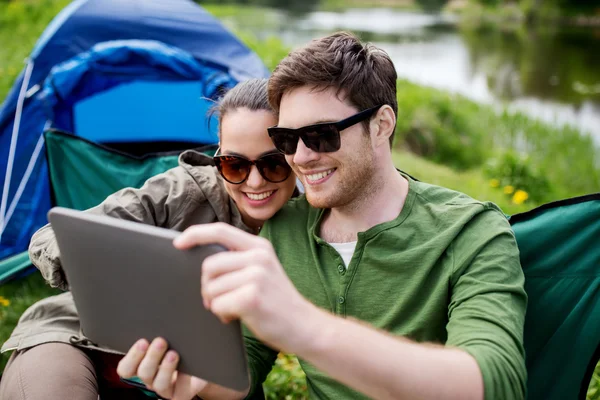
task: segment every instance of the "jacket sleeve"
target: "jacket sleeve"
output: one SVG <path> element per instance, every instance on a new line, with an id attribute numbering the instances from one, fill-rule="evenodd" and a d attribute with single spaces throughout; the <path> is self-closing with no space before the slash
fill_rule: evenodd
<path id="1" fill-rule="evenodd" d="M 523 335 L 527 298 L 524 288 L 524 275 L 520 266 L 519 253 L 514 235 L 506 218 L 498 211 L 488 209 L 475 217 L 455 241 L 451 247 L 454 269 L 451 285 L 451 295 L 447 326 L 448 338 L 446 345 L 460 348 L 469 353 L 478 363 L 483 379 L 486 400 L 499 399 L 524 399 L 526 391 L 526 374 Z"/>
<path id="2" fill-rule="evenodd" d="M 131 188 L 125 188 L 109 196 L 100 205 L 85 211 L 93 214 L 104 215 L 131 221 L 168 228 L 178 224 L 185 215 L 186 209 L 192 204 L 197 204 L 204 195 L 184 169 L 177 167 L 151 178 L 139 189 Z M 68 290 L 68 285 L 60 263 L 60 253 L 52 227 L 48 224 L 36 232 L 32 237 L 29 248 L 29 255 L 32 262 L 39 270 L 50 286 Z"/>

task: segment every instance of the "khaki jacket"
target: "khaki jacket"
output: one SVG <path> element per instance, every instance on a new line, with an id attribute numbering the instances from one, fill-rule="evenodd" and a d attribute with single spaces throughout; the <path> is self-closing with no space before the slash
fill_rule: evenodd
<path id="1" fill-rule="evenodd" d="M 181 231 L 192 225 L 221 221 L 250 232 L 250 230 L 242 221 L 241 216 L 235 204 L 225 190 L 222 179 L 218 173 L 210 157 L 191 150 L 182 153 L 179 159 L 179 166 L 149 179 L 141 189 L 125 188 L 108 197 L 104 202 L 86 212 L 100 214 Z M 29 254 L 33 264 L 37 267 L 50 286 L 60 288 L 68 292 L 41 300 L 30 307 L 21 317 L 11 336 L 1 348 L 1 352 L 12 350 L 23 350 L 43 343 L 54 342 L 70 343 L 78 346 L 112 352 L 112 350 L 99 347 L 83 336 L 80 328 L 79 319 L 60 261 L 60 254 L 51 225 L 46 225 L 33 235 L 29 249 Z"/>

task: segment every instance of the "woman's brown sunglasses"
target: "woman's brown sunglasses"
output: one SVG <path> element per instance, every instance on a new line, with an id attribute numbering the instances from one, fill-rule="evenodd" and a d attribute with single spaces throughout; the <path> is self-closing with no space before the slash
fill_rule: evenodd
<path id="1" fill-rule="evenodd" d="M 228 182 L 234 184 L 240 184 L 247 180 L 250 174 L 252 166 L 255 166 L 262 177 L 266 180 L 273 183 L 277 183 L 285 181 L 290 175 L 292 171 L 284 156 L 280 153 L 270 153 L 262 156 L 255 160 L 251 160 L 240 155 L 219 155 L 220 149 L 218 149 L 213 159 L 218 170 L 222 177 Z"/>

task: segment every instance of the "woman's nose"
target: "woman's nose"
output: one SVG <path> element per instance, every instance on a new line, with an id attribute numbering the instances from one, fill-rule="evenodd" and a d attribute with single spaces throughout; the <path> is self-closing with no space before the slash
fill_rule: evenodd
<path id="1" fill-rule="evenodd" d="M 247 186 L 255 189 L 265 185 L 266 182 L 259 172 L 257 167 L 254 164 L 251 168 L 250 173 L 246 181 Z"/>

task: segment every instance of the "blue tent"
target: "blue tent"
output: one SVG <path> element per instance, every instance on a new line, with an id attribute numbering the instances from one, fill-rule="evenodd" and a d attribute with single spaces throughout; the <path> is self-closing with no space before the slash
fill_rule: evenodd
<path id="1" fill-rule="evenodd" d="M 222 26 L 219 22 L 191 0 L 75 0 L 54 19 L 39 39 L 11 91 L 0 109 L 0 186 L 2 193 L 0 204 L 0 262 L 26 250 L 31 235 L 46 222 L 46 213 L 52 204 L 43 132 L 49 128 L 70 132 L 87 140 L 122 149 L 137 149 L 138 154 L 163 149 L 177 149 L 216 142 L 215 124 L 209 124 L 205 112 L 216 97 L 225 89 L 244 79 L 267 76 L 268 72 L 258 57 Z"/>

